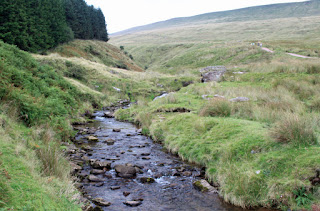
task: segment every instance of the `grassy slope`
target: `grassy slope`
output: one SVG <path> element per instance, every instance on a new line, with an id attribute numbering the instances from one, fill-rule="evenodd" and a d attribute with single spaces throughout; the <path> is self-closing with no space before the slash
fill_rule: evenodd
<path id="1" fill-rule="evenodd" d="M 204 14 L 188 17 L 176 18 L 165 21 L 159 22 L 122 31 L 114 34 L 116 36 L 135 33 L 143 31 L 174 27 L 193 24 L 201 22 L 205 22 L 209 21 L 217 23 L 234 22 L 239 22 L 257 20 L 266 20 L 282 18 L 295 17 L 300 17 L 319 16 L 320 14 L 319 10 L 320 6 L 320 2 L 317 0 L 312 0 L 312 1 L 293 3 L 276 4 L 270 5 L 252 7 L 234 10 L 228 11 L 216 12 Z"/>
<path id="2" fill-rule="evenodd" d="M 228 71 L 221 83 L 194 84 L 164 98 L 154 101 L 140 99 L 136 105 L 127 110 L 119 110 L 116 118 L 132 121 L 142 125 L 144 133 L 151 135 L 155 140 L 161 142 L 170 150 L 187 160 L 207 166 L 207 177 L 214 183 L 220 185 L 221 195 L 225 200 L 237 205 L 245 207 L 259 206 L 298 209 L 317 209 L 320 205 L 320 188 L 312 186 L 309 180 L 320 166 L 319 148 L 319 82 L 320 64 L 319 59 L 303 59 L 291 57 L 284 53 L 289 52 L 319 57 L 319 16 L 294 17 L 287 15 L 266 20 L 264 14 L 255 20 L 229 19 L 225 21 L 211 20 L 200 21 L 197 17 L 193 20 L 184 24 L 154 28 L 112 37 L 111 43 L 124 46 L 134 57 L 136 62 L 145 67 L 147 71 L 174 74 L 178 73 L 199 75 L 198 69 L 208 66 L 217 65 L 227 65 Z M 262 41 L 264 45 L 276 51 L 274 55 L 249 45 L 253 41 Z M 251 101 L 243 103 L 232 103 L 227 100 L 240 96 L 248 97 Z M 173 113 L 178 108 L 185 108 L 192 111 L 189 113 Z M 217 94 L 225 96 L 226 100 L 213 97 Z M 247 74 L 240 75 L 232 72 L 243 71 Z M 202 98 L 203 95 L 214 99 L 209 101 Z M 314 11 L 315 6 L 304 14 Z M 309 4 L 319 4 L 319 0 L 314 2 Z"/>
<path id="3" fill-rule="evenodd" d="M 47 53 L 50 55 L 31 55 L 12 46 L 0 42 L 0 135 L 0 209 L 19 209 L 33 210 L 37 209 L 50 210 L 56 209 L 61 210 L 76 210 L 80 208 L 72 199 L 78 199 L 78 194 L 74 188 L 69 174 L 70 170 L 69 164 L 63 156 L 61 142 L 67 142 L 73 134 L 70 125 L 70 121 L 85 121 L 81 115 L 86 110 L 90 110 L 94 107 L 98 108 L 113 103 L 118 100 L 131 98 L 131 100 L 141 97 L 151 99 L 162 91 L 170 91 L 179 89 L 184 81 L 195 80 L 194 76 L 174 76 L 156 73 L 144 73 L 125 53 L 106 43 L 97 41 L 84 41 L 76 40 L 70 43 L 61 46 Z M 121 88 L 118 92 L 114 87 Z M 157 84 L 162 83 L 161 89 Z M 129 70 L 117 68 L 118 67 L 126 68 Z"/>
<path id="4" fill-rule="evenodd" d="M 41 66 L 27 53 L 19 50 L 15 47 L 0 42 L 0 97 L 1 101 L 0 106 L 0 161 L 0 209 L 29 210 L 47 209 L 76 210 L 81 208 L 73 202 L 73 198 L 77 198 L 77 193 L 73 186 L 69 175 L 70 167 L 65 158 L 61 155 L 60 142 L 68 140 L 69 136 L 73 134 L 67 120 L 76 118 L 80 110 L 84 109 L 83 102 L 93 103 L 94 99 L 91 95 L 82 94 L 49 66 Z"/>
<path id="5" fill-rule="evenodd" d="M 286 52 L 296 53 L 308 56 L 319 57 L 320 40 L 318 36 L 319 30 L 320 16 L 313 17 L 293 18 L 287 18 L 267 20 L 259 20 L 239 22 L 228 22 L 224 23 L 206 22 L 191 23 L 188 25 L 171 28 L 156 29 L 149 31 L 144 31 L 126 35 L 112 37 L 110 42 L 115 45 L 123 45 L 133 56 L 138 64 L 143 67 L 147 67 L 148 70 L 165 72 L 172 69 L 172 71 L 195 70 L 208 65 L 217 65 L 222 64 L 231 67 L 235 65 L 253 63 L 250 54 L 253 53 L 255 57 L 260 56 L 251 50 L 250 43 L 259 40 L 263 42 L 265 46 L 276 51 L 276 55 L 282 55 Z M 234 56 L 240 56 L 247 53 L 248 59 L 233 59 Z M 261 52 L 262 56 L 267 55 Z"/>
<path id="6" fill-rule="evenodd" d="M 48 56 L 35 55 L 35 57 L 41 64 L 48 64 L 63 74 L 72 83 L 83 91 L 88 91 L 95 96 L 100 96 L 104 105 L 119 99 L 128 99 L 135 100 L 140 96 L 153 98 L 162 91 L 171 91 L 179 89 L 184 81 L 196 80 L 197 77 L 190 75 L 183 75 L 183 74 L 175 76 L 164 74 L 148 72 L 144 72 L 124 53 L 109 44 L 97 41 L 85 41 L 77 40 L 69 44 L 60 46 L 52 51 Z M 125 61 L 124 63 L 128 67 L 134 67 L 127 70 L 113 67 L 117 61 Z M 72 56 L 65 57 L 66 51 L 69 50 L 69 46 L 73 46 L 72 52 L 83 52 L 77 54 L 73 53 Z M 82 49 L 88 49 L 90 45 L 95 51 L 100 52 L 98 57 L 96 52 L 93 54 L 89 52 L 85 53 Z M 106 63 L 102 57 L 114 58 L 110 64 Z M 113 87 L 121 89 L 118 93 Z M 157 84 L 163 84 L 162 88 L 158 87 Z"/>

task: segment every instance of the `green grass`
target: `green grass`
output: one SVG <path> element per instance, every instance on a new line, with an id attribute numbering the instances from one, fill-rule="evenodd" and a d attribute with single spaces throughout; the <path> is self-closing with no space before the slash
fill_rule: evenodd
<path id="1" fill-rule="evenodd" d="M 58 73 L 51 67 L 47 65 L 41 65 L 33 59 L 31 55 L 20 50 L 16 47 L 0 42 L 0 122 L 0 158 L 0 189 L 0 208 L 19 210 L 79 210 L 80 206 L 76 204 L 77 192 L 73 186 L 70 174 L 70 164 L 64 157 L 60 149 L 60 141 L 67 141 L 74 133 L 70 125 L 71 121 L 77 119 L 80 112 L 99 102 L 92 95 L 80 92 L 77 88 L 64 79 L 63 75 Z"/>
<path id="2" fill-rule="evenodd" d="M 20 210 L 80 210 L 79 205 L 76 205 L 74 200 L 77 196 L 77 193 L 69 179 L 68 172 L 66 169 L 70 169 L 66 161 L 59 164 L 64 168 L 64 175 L 46 174 L 43 170 L 45 166 L 37 155 L 35 149 L 45 147 L 42 143 L 43 140 L 35 140 L 28 134 L 35 132 L 35 128 L 27 128 L 20 123 L 13 121 L 3 114 L 0 114 L 0 119 L 3 123 L 0 128 L 0 187 L 0 209 L 7 210 L 7 209 Z"/>
<path id="3" fill-rule="evenodd" d="M 123 120 L 127 120 L 138 123 L 156 141 L 163 143 L 166 148 L 188 161 L 197 163 L 207 167 L 207 175 L 208 179 L 220 185 L 220 195 L 227 201 L 233 204 L 244 207 L 270 207 L 299 209 L 303 208 L 311 209 L 311 205 L 319 203 L 319 188 L 311 185 L 309 178 L 314 176 L 316 169 L 320 167 L 319 147 L 319 139 L 318 110 L 315 101 L 320 90 L 318 85 L 319 75 L 308 71 L 309 63 L 300 63 L 292 70 L 293 64 L 279 65 L 283 71 L 279 72 L 278 58 L 276 58 L 269 64 L 259 64 L 259 70 L 255 64 L 249 72 L 243 75 L 233 74 L 230 70 L 225 76 L 221 83 L 193 84 L 156 101 L 141 100 L 130 108 L 117 111 L 116 117 Z M 301 188 L 305 188 L 309 202 L 302 203 L 294 193 Z M 233 103 L 228 100 L 239 96 L 250 98 L 249 102 L 243 102 Z M 172 113 L 178 108 L 184 108 L 191 111 L 190 113 Z M 210 100 L 202 99 L 203 95 L 214 99 Z M 224 99 L 214 98 L 214 95 L 224 96 Z"/>

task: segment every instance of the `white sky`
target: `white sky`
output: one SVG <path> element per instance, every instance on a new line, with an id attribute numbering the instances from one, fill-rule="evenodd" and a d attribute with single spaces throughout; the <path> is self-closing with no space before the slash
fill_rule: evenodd
<path id="1" fill-rule="evenodd" d="M 101 8 L 106 18 L 107 28 L 109 34 L 130 28 L 173 18 L 178 17 L 184 17 L 196 15 L 211 12 L 228 10 L 242 8 L 252 6 L 278 3 L 293 2 L 301 2 L 307 0 L 219 0 L 221 1 L 215 0 L 85 0 L 90 5 Z"/>

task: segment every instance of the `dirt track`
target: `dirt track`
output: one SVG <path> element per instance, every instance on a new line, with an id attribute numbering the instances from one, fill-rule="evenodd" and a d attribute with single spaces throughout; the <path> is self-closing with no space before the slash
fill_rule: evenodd
<path id="1" fill-rule="evenodd" d="M 310 57 L 302 55 L 291 53 L 285 53 L 287 54 L 295 57 L 304 58 L 309 58 L 307 59 L 313 58 L 317 58 L 315 57 Z M 267 48 L 263 47 L 260 48 L 264 51 L 266 51 L 272 53 L 273 53 L 275 52 Z"/>

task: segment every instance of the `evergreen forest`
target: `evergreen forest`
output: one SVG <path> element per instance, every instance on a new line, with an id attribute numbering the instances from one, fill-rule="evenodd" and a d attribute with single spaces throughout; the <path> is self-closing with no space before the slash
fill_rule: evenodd
<path id="1" fill-rule="evenodd" d="M 7 43 L 16 45 L 21 49 L 32 52 L 36 52 L 49 49 L 55 47 L 59 44 L 70 41 L 74 39 L 93 39 L 105 41 L 108 41 L 108 35 L 106 27 L 105 18 L 101 10 L 97 9 L 92 6 L 88 6 L 84 0 L 2 0 L 0 6 L 0 39 Z"/>

